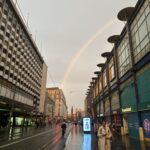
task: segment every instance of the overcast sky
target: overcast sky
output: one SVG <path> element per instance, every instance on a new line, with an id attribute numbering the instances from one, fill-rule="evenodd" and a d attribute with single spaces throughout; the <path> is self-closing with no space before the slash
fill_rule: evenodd
<path id="1" fill-rule="evenodd" d="M 101 62 L 106 61 L 100 56 L 102 52 L 107 51 L 111 51 L 112 45 L 107 42 L 107 38 L 112 35 L 116 34 L 120 34 L 124 24 L 117 19 L 117 14 L 122 8 L 130 6 L 135 6 L 137 0 L 18 0 L 19 5 L 27 21 L 28 17 L 28 25 L 34 38 L 45 61 L 48 67 L 48 74 L 47 87 L 57 86 L 62 88 L 66 97 L 67 104 L 69 108 L 69 112 L 72 105 L 75 108 L 84 108 L 84 104 L 85 94 L 90 82 L 91 82 L 91 77 L 94 76 L 94 71 L 98 70 L 96 65 Z"/>

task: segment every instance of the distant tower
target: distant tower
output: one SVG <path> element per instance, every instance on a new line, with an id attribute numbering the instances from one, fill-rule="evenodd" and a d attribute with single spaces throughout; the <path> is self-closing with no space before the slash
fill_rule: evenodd
<path id="1" fill-rule="evenodd" d="M 74 121 L 74 116 L 73 107 L 72 105 L 71 112 L 71 120 Z"/>

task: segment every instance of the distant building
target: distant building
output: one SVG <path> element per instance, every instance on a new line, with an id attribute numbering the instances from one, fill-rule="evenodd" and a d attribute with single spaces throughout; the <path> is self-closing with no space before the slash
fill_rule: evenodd
<path id="1" fill-rule="evenodd" d="M 42 82 L 41 87 L 40 101 L 39 112 L 43 113 L 44 112 L 44 108 L 46 97 L 46 90 L 47 76 L 47 67 L 45 63 L 43 65 L 42 75 L 41 84 Z"/>
<path id="2" fill-rule="evenodd" d="M 50 96 L 48 92 L 46 92 L 45 101 L 45 105 L 44 109 L 45 107 L 44 112 L 45 114 L 48 119 L 53 119 L 55 114 L 54 115 L 55 111 L 55 99 L 54 99 Z"/>
<path id="3" fill-rule="evenodd" d="M 62 90 L 57 87 L 52 87 L 54 88 L 47 88 L 47 92 L 49 93 L 51 97 L 55 99 L 55 115 L 56 119 L 60 120 L 59 119 L 67 118 L 67 106 L 65 97 Z"/>
<path id="4" fill-rule="evenodd" d="M 77 107 L 75 114 L 75 120 L 80 120 L 85 116 L 85 112 L 81 109 L 78 109 Z"/>

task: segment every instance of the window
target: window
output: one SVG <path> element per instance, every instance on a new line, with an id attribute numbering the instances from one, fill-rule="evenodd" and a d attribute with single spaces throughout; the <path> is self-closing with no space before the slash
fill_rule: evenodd
<path id="1" fill-rule="evenodd" d="M 114 62 L 113 58 L 112 58 L 109 64 L 109 80 L 112 81 L 110 80 L 114 79 L 115 75 L 115 71 L 114 68 L 115 70 L 114 66 Z"/>
<path id="2" fill-rule="evenodd" d="M 127 34 L 126 34 L 123 39 L 120 45 L 117 50 L 118 52 L 118 60 L 119 74 L 120 77 L 126 73 L 131 67 L 131 58 L 130 54 L 129 43 Z"/>
<path id="3" fill-rule="evenodd" d="M 150 9 L 146 0 L 145 3 L 142 7 L 138 14 L 134 20 L 131 26 L 131 30 L 133 46 L 134 52 L 135 62 L 139 61 L 146 53 L 150 51 L 150 32 L 149 34 L 150 30 Z"/>
<path id="4" fill-rule="evenodd" d="M 106 87 L 107 83 L 107 81 L 106 70 L 105 70 L 103 74 L 103 86 Z"/>

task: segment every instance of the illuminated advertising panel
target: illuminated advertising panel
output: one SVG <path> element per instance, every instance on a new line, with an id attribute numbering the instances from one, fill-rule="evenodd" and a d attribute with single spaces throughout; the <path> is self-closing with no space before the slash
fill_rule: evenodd
<path id="1" fill-rule="evenodd" d="M 89 118 L 83 118 L 83 131 L 86 132 L 90 132 L 91 130 L 91 119 Z"/>

